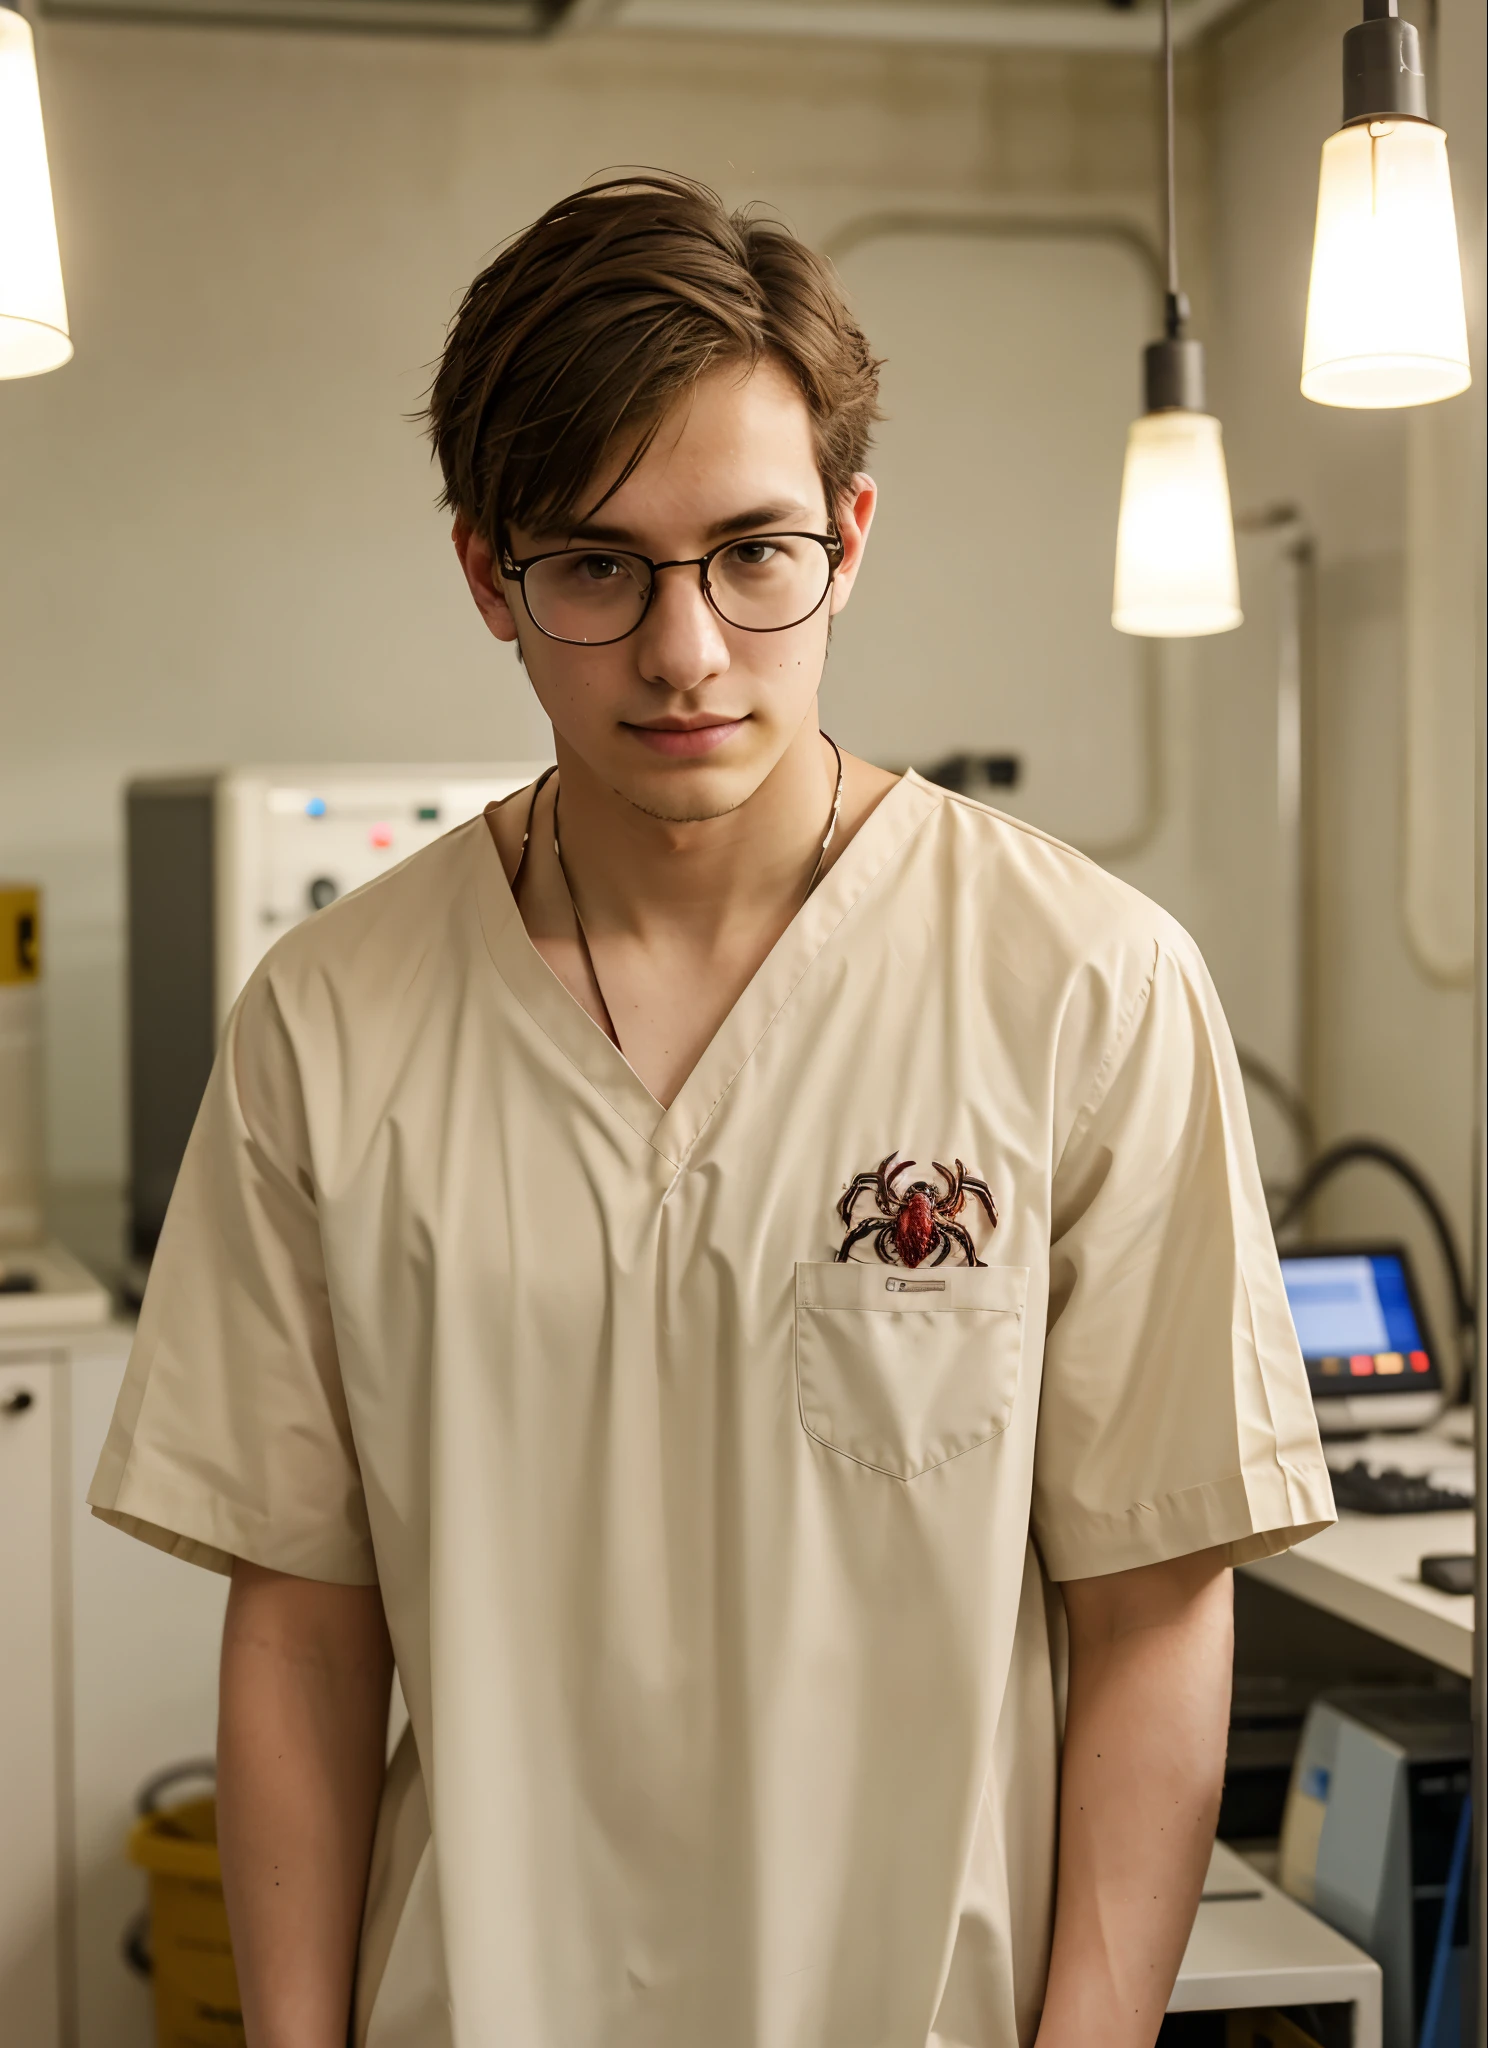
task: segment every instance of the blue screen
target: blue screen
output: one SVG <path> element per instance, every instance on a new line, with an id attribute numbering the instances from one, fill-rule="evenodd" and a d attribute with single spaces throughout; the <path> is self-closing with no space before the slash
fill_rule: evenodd
<path id="1" fill-rule="evenodd" d="M 1373 1255 L 1370 1261 L 1391 1348 L 1408 1352 L 1421 1346 L 1422 1338 L 1411 1303 L 1401 1259 L 1393 1255 Z"/>
<path id="2" fill-rule="evenodd" d="M 1299 1341 L 1315 1390 L 1354 1394 L 1437 1385 L 1437 1381 L 1414 1310 L 1403 1261 L 1397 1254 L 1336 1252 L 1282 1257 L 1282 1274 Z"/>

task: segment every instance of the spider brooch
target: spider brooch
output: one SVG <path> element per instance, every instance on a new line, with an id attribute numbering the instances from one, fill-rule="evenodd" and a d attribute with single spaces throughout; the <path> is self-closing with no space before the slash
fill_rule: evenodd
<path id="1" fill-rule="evenodd" d="M 955 1244 L 961 1249 L 969 1266 L 982 1265 L 968 1231 L 954 1220 L 964 1209 L 968 1195 L 981 1203 L 994 1229 L 999 1221 L 995 1202 L 984 1180 L 967 1173 L 961 1161 L 956 1159 L 954 1172 L 938 1161 L 931 1163 L 945 1185 L 942 1193 L 925 1180 L 913 1181 L 901 1194 L 899 1183 L 916 1163 L 891 1152 L 873 1172 L 858 1173 L 837 1206 L 847 1233 L 836 1256 L 838 1262 L 847 1262 L 855 1245 L 871 1239 L 881 1262 L 912 1267 L 943 1264 Z M 855 1223 L 854 1207 L 865 1192 L 874 1196 L 879 1214 Z"/>

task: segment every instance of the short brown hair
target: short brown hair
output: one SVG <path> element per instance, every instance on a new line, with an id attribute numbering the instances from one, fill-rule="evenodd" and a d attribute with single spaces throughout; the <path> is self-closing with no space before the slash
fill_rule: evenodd
<path id="1" fill-rule="evenodd" d="M 593 183 L 559 202 L 505 246 L 471 284 L 453 321 L 423 416 L 445 479 L 441 500 L 497 547 L 508 524 L 555 533 L 595 509 L 581 499 L 608 451 L 631 440 L 615 489 L 636 466 L 670 405 L 714 365 L 776 360 L 796 381 L 808 408 L 830 516 L 865 460 L 877 405 L 878 368 L 829 265 L 783 226 L 750 210 L 730 213 L 709 187 L 678 175 L 649 171 Z"/>

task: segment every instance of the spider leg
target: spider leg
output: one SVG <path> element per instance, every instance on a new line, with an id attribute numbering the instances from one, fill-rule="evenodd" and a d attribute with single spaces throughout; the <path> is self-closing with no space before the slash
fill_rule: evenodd
<path id="1" fill-rule="evenodd" d="M 873 1193 L 882 1212 L 883 1206 L 880 1182 L 881 1172 L 864 1172 L 857 1175 L 838 1203 L 838 1213 L 845 1226 L 851 1226 L 853 1219 L 852 1212 L 859 1196 L 864 1192 Z"/>
<path id="2" fill-rule="evenodd" d="M 976 1176 L 966 1175 L 959 1159 L 956 1163 L 963 1189 L 981 1202 L 994 1229 L 999 1221 L 996 1203 L 986 1182 Z"/>
<path id="3" fill-rule="evenodd" d="M 836 1256 L 836 1262 L 847 1263 L 854 1245 L 875 1233 L 880 1239 L 887 1226 L 881 1218 L 869 1218 L 849 1231 Z M 882 1258 L 881 1242 L 878 1255 Z"/>
<path id="4" fill-rule="evenodd" d="M 944 1263 L 949 1254 L 951 1243 L 949 1231 L 956 1227 L 938 1224 L 935 1231 L 935 1255 L 924 1262 L 933 1267 Z"/>
<path id="5" fill-rule="evenodd" d="M 958 1160 L 954 1174 L 941 1162 L 933 1160 L 934 1171 L 943 1178 L 947 1185 L 947 1193 L 935 1202 L 936 1213 L 945 1219 L 960 1214 L 965 1202 L 963 1188 L 964 1172 Z"/>
<path id="6" fill-rule="evenodd" d="M 896 1184 L 902 1175 L 912 1170 L 915 1163 L 912 1159 L 903 1159 L 888 1172 L 892 1162 L 899 1156 L 892 1152 L 882 1163 L 879 1170 L 881 1187 L 881 1205 L 886 1215 L 892 1215 L 900 1202 Z"/>
<path id="7" fill-rule="evenodd" d="M 977 1255 L 973 1242 L 964 1228 L 952 1222 L 945 1222 L 941 1226 L 947 1240 L 946 1249 L 948 1253 L 950 1241 L 954 1240 L 963 1249 L 968 1266 L 979 1267 L 984 1265 Z"/>

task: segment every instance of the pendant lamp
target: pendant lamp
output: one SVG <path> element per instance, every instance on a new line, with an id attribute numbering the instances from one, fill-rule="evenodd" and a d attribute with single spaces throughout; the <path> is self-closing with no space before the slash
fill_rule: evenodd
<path id="1" fill-rule="evenodd" d="M 1173 56 L 1170 0 L 1163 2 L 1167 226 L 1164 338 L 1144 351 L 1145 412 L 1129 429 L 1118 525 L 1112 624 L 1119 631 L 1147 637 L 1197 637 L 1230 630 L 1242 624 L 1230 499 L 1219 421 L 1206 411 L 1202 343 L 1183 334 L 1190 308 L 1179 287 L 1177 258 Z"/>
<path id="2" fill-rule="evenodd" d="M 32 32 L 26 20 L 12 8 L 0 4 L 0 379 L 27 377 L 61 367 L 72 356 L 46 152 Z"/>
<path id="3" fill-rule="evenodd" d="M 1400 407 L 1438 401 L 1464 390 L 1471 381 L 1460 261 L 1444 132 L 1429 121 L 1417 30 L 1397 16 L 1397 0 L 1364 0 L 1364 20 L 1344 34 L 1344 125 L 1323 146 L 1301 380 L 1302 393 L 1315 402 L 1350 408 Z"/>

